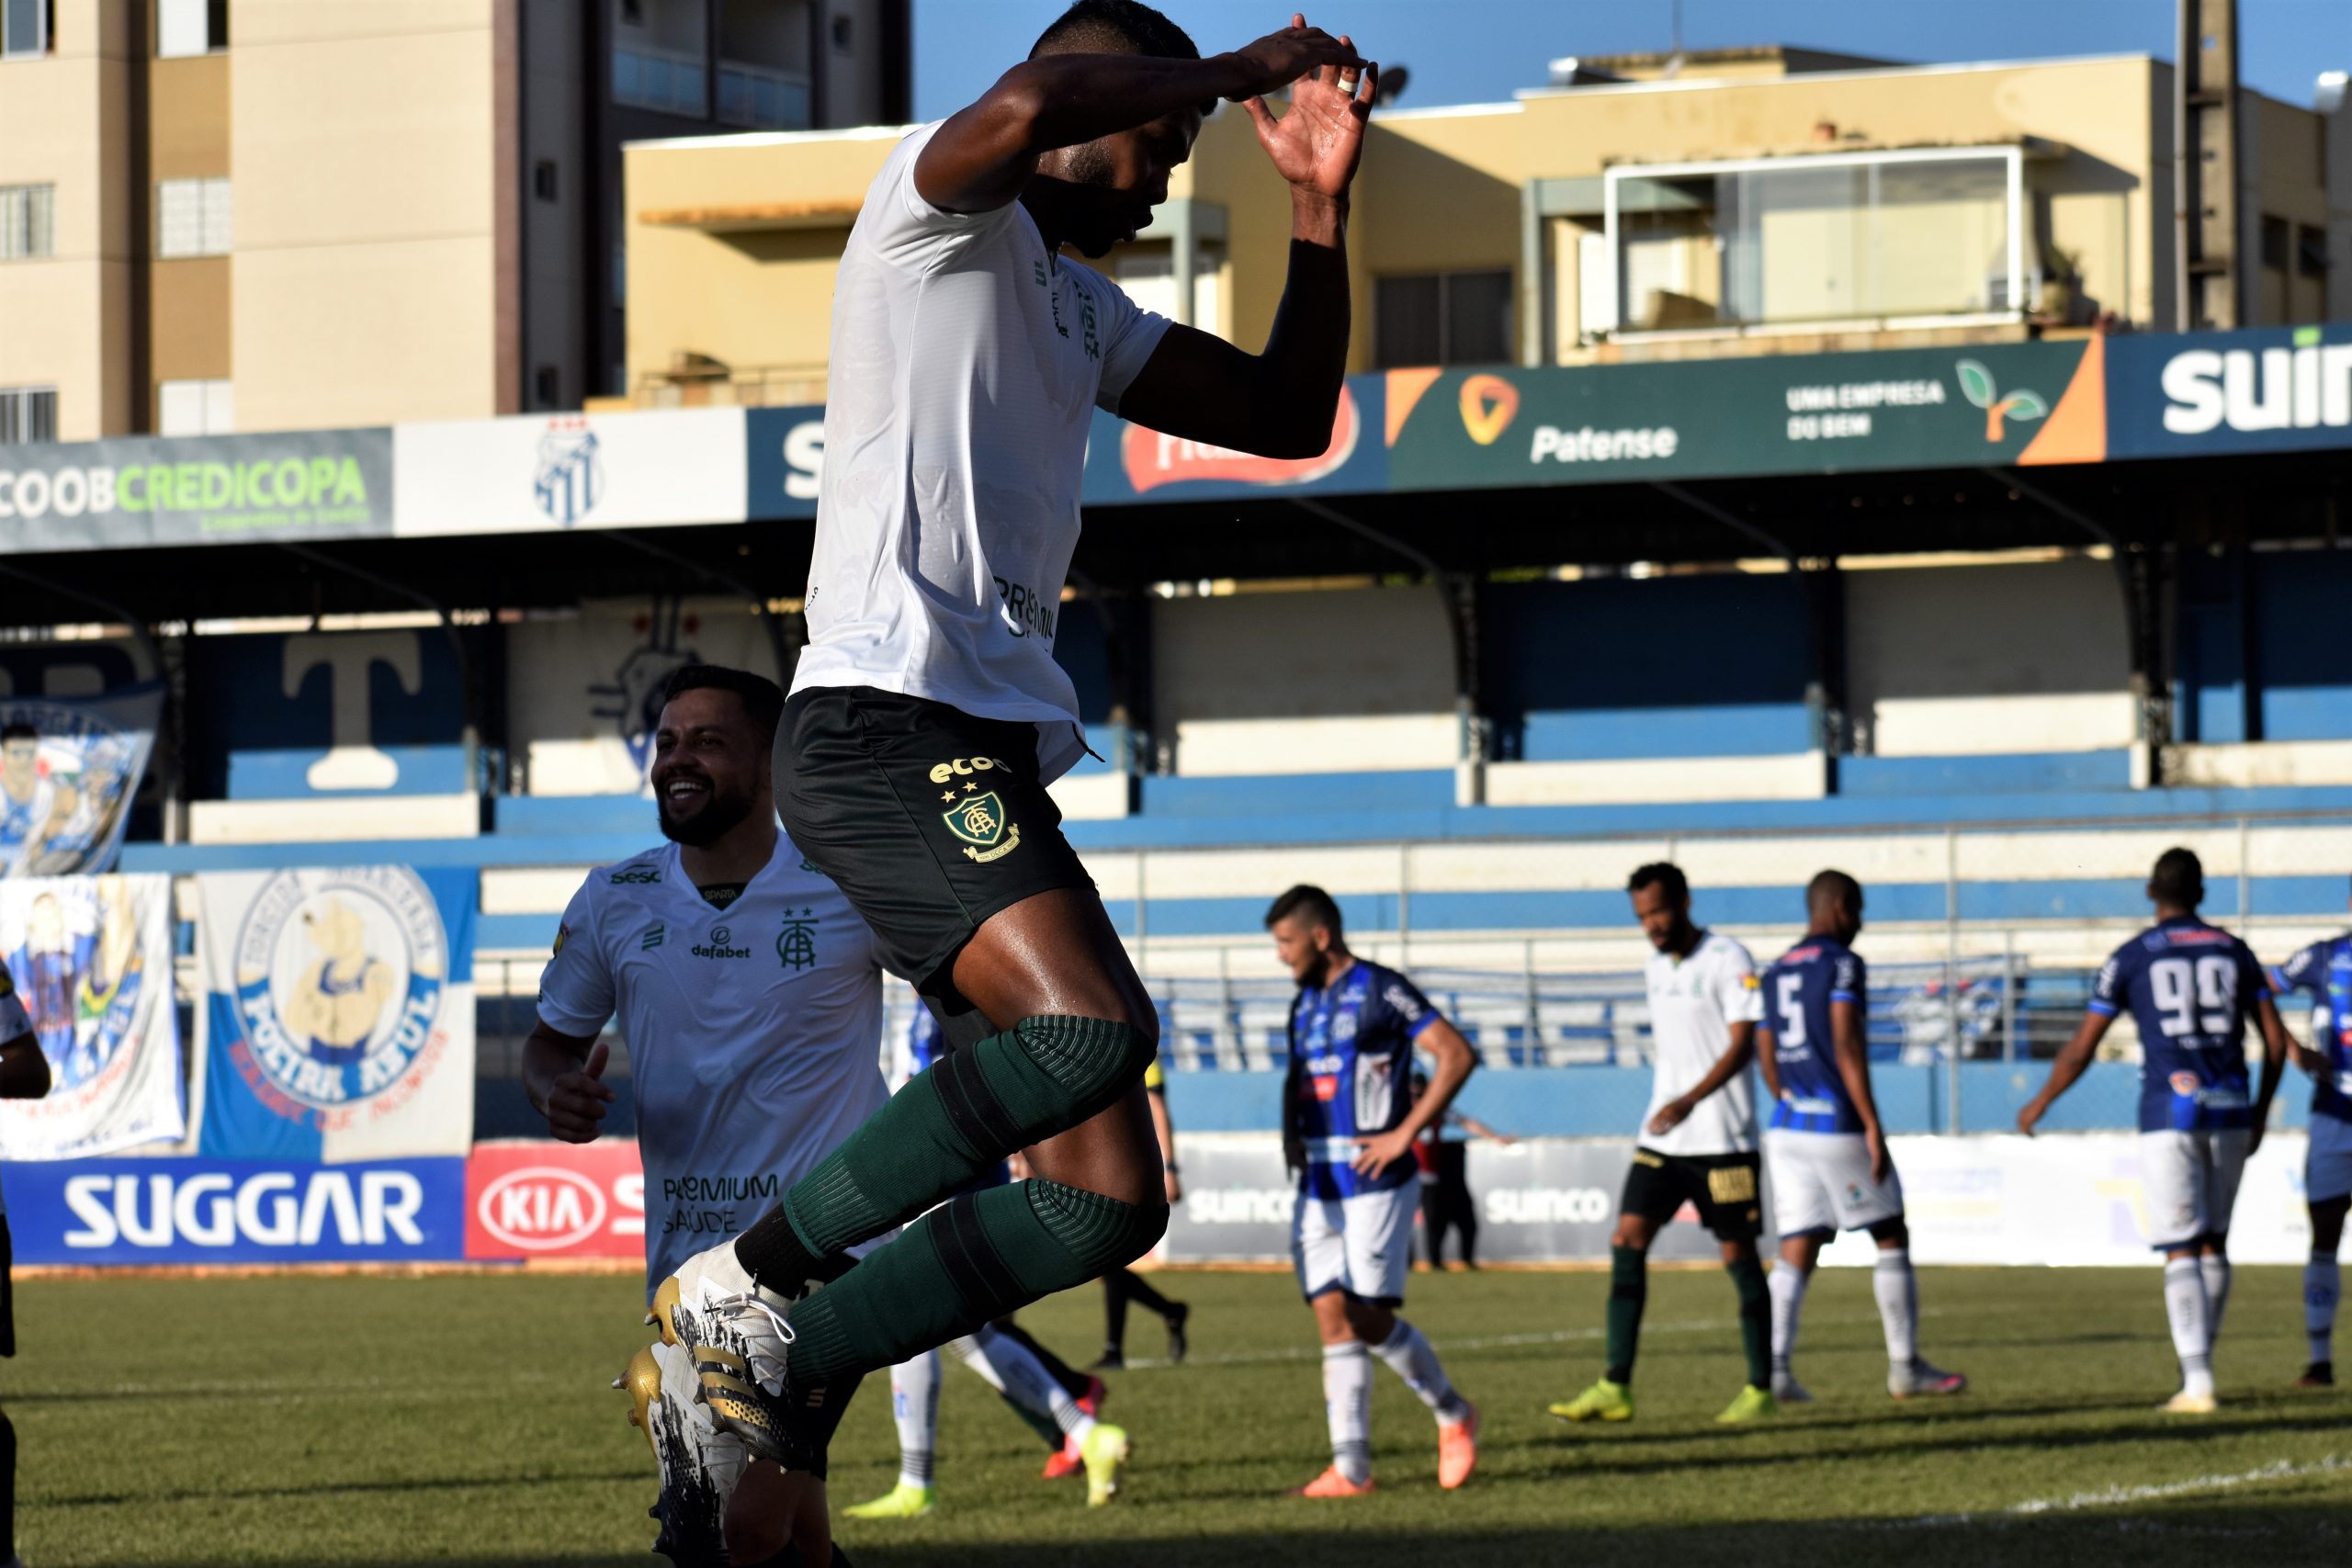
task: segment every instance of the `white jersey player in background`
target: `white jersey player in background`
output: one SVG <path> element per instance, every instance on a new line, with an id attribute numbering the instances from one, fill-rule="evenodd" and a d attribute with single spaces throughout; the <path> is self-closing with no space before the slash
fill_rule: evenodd
<path id="1" fill-rule="evenodd" d="M 1770 1363 L 1769 1289 L 1756 1245 L 1762 1228 L 1758 1140 L 1750 1067 L 1762 1002 L 1752 958 L 1737 941 L 1691 923 L 1690 889 L 1683 872 L 1669 863 L 1637 867 L 1628 881 L 1634 913 L 1656 951 L 1645 969 L 1654 1054 L 1654 1088 L 1624 1187 L 1612 1246 L 1604 1371 L 1600 1380 L 1571 1400 L 1549 1406 L 1551 1415 L 1569 1422 L 1630 1420 L 1635 1412 L 1631 1384 L 1646 1292 L 1646 1256 L 1658 1233 L 1689 1203 L 1719 1241 L 1724 1267 L 1736 1286 L 1747 1371 L 1747 1382 L 1718 1419 L 1736 1423 L 1778 1413 Z"/>
<path id="2" fill-rule="evenodd" d="M 783 694 L 772 682 L 741 671 L 690 664 L 670 677 L 650 771 L 666 845 L 591 873 L 568 907 L 539 989 L 537 1023 L 524 1050 L 525 1087 L 559 1140 L 594 1141 L 615 1093 L 603 1080 L 609 1050 L 596 1037 L 616 1013 L 628 1048 L 645 1179 L 648 1292 L 692 1255 L 751 1224 L 888 1098 L 880 1063 L 883 976 L 872 935 L 836 886 L 808 865 L 775 824 L 769 760 Z M 741 1439 L 718 1427 L 693 1395 L 696 1376 L 687 1351 L 656 1342 L 632 1360 L 625 1380 L 662 1472 L 659 1549 L 685 1567 L 765 1560 L 780 1548 L 787 1526 L 797 1542 L 824 1541 L 821 1487 L 812 1518 L 763 1518 L 774 1539 L 721 1540 L 721 1518 L 750 1460 Z"/>

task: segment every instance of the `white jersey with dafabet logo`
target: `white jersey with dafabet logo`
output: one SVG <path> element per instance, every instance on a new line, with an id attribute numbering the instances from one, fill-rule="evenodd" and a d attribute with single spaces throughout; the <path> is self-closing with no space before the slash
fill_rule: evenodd
<path id="1" fill-rule="evenodd" d="M 1745 1069 L 1695 1107 L 1684 1121 L 1662 1136 L 1647 1133 L 1647 1123 L 1659 1109 L 1702 1082 L 1728 1048 L 1731 1025 L 1762 1020 L 1763 1003 L 1752 958 L 1741 943 L 1716 932 L 1702 931 L 1696 949 L 1685 959 L 1657 952 L 1645 969 L 1654 1051 L 1654 1088 L 1637 1140 L 1642 1146 L 1674 1156 L 1708 1156 L 1744 1153 L 1758 1149 L 1758 1128 L 1751 1070 Z"/>
<path id="2" fill-rule="evenodd" d="M 751 1225 L 888 1098 L 880 1063 L 883 1010 L 882 967 L 873 935 L 842 894 L 780 833 L 772 860 L 725 908 L 715 908 L 685 876 L 673 843 L 591 873 L 568 907 L 538 993 L 537 1016 L 551 1028 L 571 1036 L 594 1036 L 617 1013 L 628 1052 L 644 1171 L 649 1291 L 691 1256 Z"/>

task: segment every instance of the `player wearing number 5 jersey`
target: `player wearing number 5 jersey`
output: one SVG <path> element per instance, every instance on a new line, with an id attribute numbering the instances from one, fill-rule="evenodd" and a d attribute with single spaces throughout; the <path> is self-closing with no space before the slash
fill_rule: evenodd
<path id="1" fill-rule="evenodd" d="M 2142 1051 L 2140 1119 L 2143 1179 L 2151 1244 L 2166 1255 L 2165 1293 L 2183 1386 L 2165 1408 L 2177 1413 L 2204 1414 L 2216 1408 L 2211 1358 L 2231 1285 L 2225 1245 L 2231 1213 L 2245 1161 L 2258 1145 L 2289 1046 L 2263 971 L 2245 942 L 2198 917 L 2204 891 L 2200 861 L 2190 850 L 2175 847 L 2157 858 L 2146 892 L 2155 907 L 2157 923 L 2116 951 L 2098 973 L 2086 1018 L 2056 1059 L 2046 1085 L 2018 1115 L 2018 1130 L 2030 1135 L 2055 1100 L 2081 1077 L 2116 1016 L 2128 1009 L 2138 1029 Z M 2249 1097 L 2244 1031 L 2249 1015 L 2259 1020 L 2266 1055 L 2258 1092 Z"/>
<path id="2" fill-rule="evenodd" d="M 1871 1092 L 1868 1060 L 1866 968 L 1849 944 L 1862 927 L 1863 891 L 1854 877 L 1835 870 L 1818 873 L 1807 888 L 1808 930 L 1805 939 L 1773 964 L 1762 978 L 1766 1015 L 1759 1028 L 1758 1062 L 1775 1108 L 1764 1141 L 1781 1257 L 1770 1280 L 1773 1333 L 1773 1395 L 1781 1404 L 1811 1399 L 1790 1370 L 1804 1297 L 1823 1244 L 1840 1230 L 1866 1229 L 1879 1247 L 1873 1280 L 1889 1359 L 1887 1390 L 1895 1398 L 1961 1393 L 1967 1380 L 1932 1366 L 1917 1354 L 1917 1284 L 1909 1256 L 1901 1186 L 1889 1156 Z"/>

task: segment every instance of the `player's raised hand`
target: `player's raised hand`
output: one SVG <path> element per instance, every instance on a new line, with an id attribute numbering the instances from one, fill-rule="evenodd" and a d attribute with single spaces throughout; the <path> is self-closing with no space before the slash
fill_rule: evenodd
<path id="1" fill-rule="evenodd" d="M 1332 199 L 1346 195 L 1360 163 L 1364 131 L 1377 87 L 1377 64 L 1357 58 L 1351 39 L 1342 34 L 1338 53 L 1295 81 L 1288 110 L 1277 118 L 1260 95 L 1243 99 L 1261 144 L 1282 176 L 1296 189 Z M 1304 29 L 1304 16 L 1294 17 L 1295 29 Z"/>
<path id="2" fill-rule="evenodd" d="M 598 1138 L 607 1105 L 616 1100 L 615 1091 L 601 1080 L 609 1060 L 609 1047 L 600 1041 L 592 1048 L 584 1064 L 579 1068 L 558 1077 L 548 1088 L 545 1110 L 552 1135 L 561 1141 L 583 1144 Z"/>
<path id="3" fill-rule="evenodd" d="M 1319 28 L 1308 28 L 1302 14 L 1294 14 L 1290 26 L 1232 52 L 1229 58 L 1239 70 L 1243 84 L 1228 96 L 1235 101 L 1248 102 L 1264 94 L 1286 88 L 1327 66 L 1361 69 L 1364 64 L 1345 37 L 1336 39 Z"/>

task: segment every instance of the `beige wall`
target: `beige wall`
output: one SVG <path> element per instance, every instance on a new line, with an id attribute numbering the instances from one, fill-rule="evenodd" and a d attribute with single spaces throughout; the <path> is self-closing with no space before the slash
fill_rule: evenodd
<path id="1" fill-rule="evenodd" d="M 1786 75 L 1778 62 L 1732 62 L 1713 78 L 1536 93 L 1509 104 L 1384 113 L 1374 120 L 1356 192 L 1350 249 L 1357 312 L 1349 367 L 1361 371 L 1374 363 L 1373 286 L 1384 275 L 1521 266 L 1522 188 L 1534 179 L 1590 177 L 1618 164 L 1802 152 L 1814 146 L 1816 123 L 1834 121 L 1844 145 L 1881 147 L 2041 141 L 2054 151 L 2028 160 L 2028 191 L 2054 243 L 2076 254 L 2089 298 L 2132 323 L 2168 329 L 2173 308 L 2170 69 L 2127 56 L 1986 67 L 1871 70 Z M 739 366 L 821 359 L 838 230 L 807 226 L 787 234 L 729 235 L 632 223 L 629 231 L 631 384 L 667 367 L 673 352 L 691 348 Z M 629 211 L 771 202 L 854 202 L 888 152 L 888 141 L 815 137 L 638 146 L 628 153 Z M 1289 206 L 1244 114 L 1229 109 L 1206 123 L 1191 162 L 1171 183 L 1171 196 L 1223 208 L 1227 229 L 1217 288 L 1225 333 L 1247 349 L 1262 344 L 1280 299 L 1288 263 Z M 2316 116 L 2250 95 L 2266 151 L 2258 170 L 2268 209 L 2314 224 L 2326 221 Z M 1546 224 L 1547 347 L 1563 358 L 1577 351 L 1577 219 Z M 1690 246 L 1690 295 L 1713 296 L 1711 247 Z M 2317 288 L 2297 309 L 2317 315 Z M 1702 342 L 1685 353 L 1723 352 Z"/>
<path id="2" fill-rule="evenodd" d="M 168 380 L 232 378 L 232 261 L 224 256 L 148 261 L 151 341 L 145 426 L 154 429 L 160 385 Z M 155 184 L 166 180 L 233 176 L 231 162 L 232 118 L 229 58 L 223 51 L 199 56 L 151 62 L 149 68 L 149 188 L 145 194 L 153 215 Z"/>
<path id="3" fill-rule="evenodd" d="M 232 290 L 239 427 L 245 431 L 490 415 L 496 410 L 492 0 L 374 0 L 359 6 L 310 0 L 240 0 L 232 17 L 231 51 L 236 249 Z"/>
<path id="4" fill-rule="evenodd" d="M 124 50 L 128 0 L 86 0 L 59 6 L 53 51 L 45 59 L 0 62 L 0 185 L 49 184 L 55 186 L 53 257 L 0 264 L 0 385 L 56 388 L 60 438 L 91 440 L 129 429 L 134 399 L 119 370 L 128 344 L 130 265 L 124 172 L 129 164 Z"/>
<path id="5" fill-rule="evenodd" d="M 630 147 L 624 153 L 628 288 L 628 366 L 632 388 L 687 350 L 709 355 L 739 368 L 820 365 L 825 361 L 833 280 L 852 215 L 902 131 L 884 130 L 766 134 Z M 786 200 L 816 212 L 800 227 L 731 232 L 641 221 L 643 217 Z"/>

